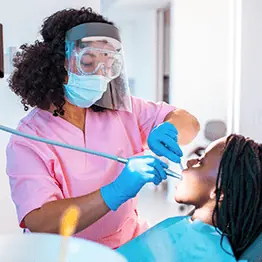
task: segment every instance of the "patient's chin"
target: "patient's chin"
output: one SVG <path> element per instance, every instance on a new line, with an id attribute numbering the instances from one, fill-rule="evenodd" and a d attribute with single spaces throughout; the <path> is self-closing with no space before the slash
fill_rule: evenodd
<path id="1" fill-rule="evenodd" d="M 189 196 L 183 195 L 178 193 L 178 192 L 176 193 L 175 194 L 174 199 L 177 203 L 187 205 L 192 205 L 192 200 L 191 202 Z"/>
<path id="2" fill-rule="evenodd" d="M 182 198 L 179 194 L 175 194 L 174 199 L 176 202 L 180 204 L 184 204 L 183 196 Z"/>
<path id="3" fill-rule="evenodd" d="M 175 201 L 179 204 L 184 204 L 184 202 L 176 198 L 175 197 Z"/>

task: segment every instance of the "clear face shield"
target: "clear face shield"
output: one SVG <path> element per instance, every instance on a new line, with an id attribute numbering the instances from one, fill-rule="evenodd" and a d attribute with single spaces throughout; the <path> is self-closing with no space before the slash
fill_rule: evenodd
<path id="1" fill-rule="evenodd" d="M 121 42 L 118 29 L 111 25 L 103 23 L 85 23 L 77 26 L 68 31 L 66 35 L 66 68 L 68 72 L 68 81 L 65 87 L 65 95 L 67 100 L 71 103 L 81 107 L 87 108 L 94 105 L 113 110 L 122 110 L 132 112 L 130 92 L 127 76 L 125 72 L 123 48 Z"/>

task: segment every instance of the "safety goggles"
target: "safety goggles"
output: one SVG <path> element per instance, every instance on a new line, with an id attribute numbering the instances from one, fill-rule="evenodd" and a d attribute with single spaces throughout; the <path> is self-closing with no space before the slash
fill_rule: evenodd
<path id="1" fill-rule="evenodd" d="M 86 47 L 81 49 L 79 53 L 75 51 L 76 61 L 76 65 L 79 72 L 84 75 L 96 75 L 96 74 L 105 76 L 111 79 L 114 79 L 119 76 L 122 70 L 123 66 L 123 60 L 122 55 L 115 51 L 108 50 L 99 48 L 90 47 Z"/>

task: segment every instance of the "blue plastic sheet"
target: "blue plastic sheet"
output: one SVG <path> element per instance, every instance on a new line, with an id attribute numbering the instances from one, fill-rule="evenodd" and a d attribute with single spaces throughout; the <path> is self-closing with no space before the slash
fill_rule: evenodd
<path id="1" fill-rule="evenodd" d="M 126 257 L 129 262 L 173 262 L 206 261 L 219 262 L 223 261 L 232 262 L 237 260 L 232 255 L 228 254 L 221 248 L 220 244 L 221 236 L 214 227 L 206 224 L 199 220 L 190 221 L 190 217 L 174 217 L 166 220 L 153 227 L 143 234 L 122 246 L 117 251 Z M 227 238 L 224 238 L 223 243 L 223 248 L 233 255 L 232 250 Z"/>

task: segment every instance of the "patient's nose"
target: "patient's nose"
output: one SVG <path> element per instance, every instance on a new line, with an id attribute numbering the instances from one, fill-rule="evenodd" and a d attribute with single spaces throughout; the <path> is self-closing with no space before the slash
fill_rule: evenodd
<path id="1" fill-rule="evenodd" d="M 198 163 L 198 160 L 196 159 L 190 159 L 192 160 L 188 160 L 187 163 L 187 167 L 190 168 Z"/>

